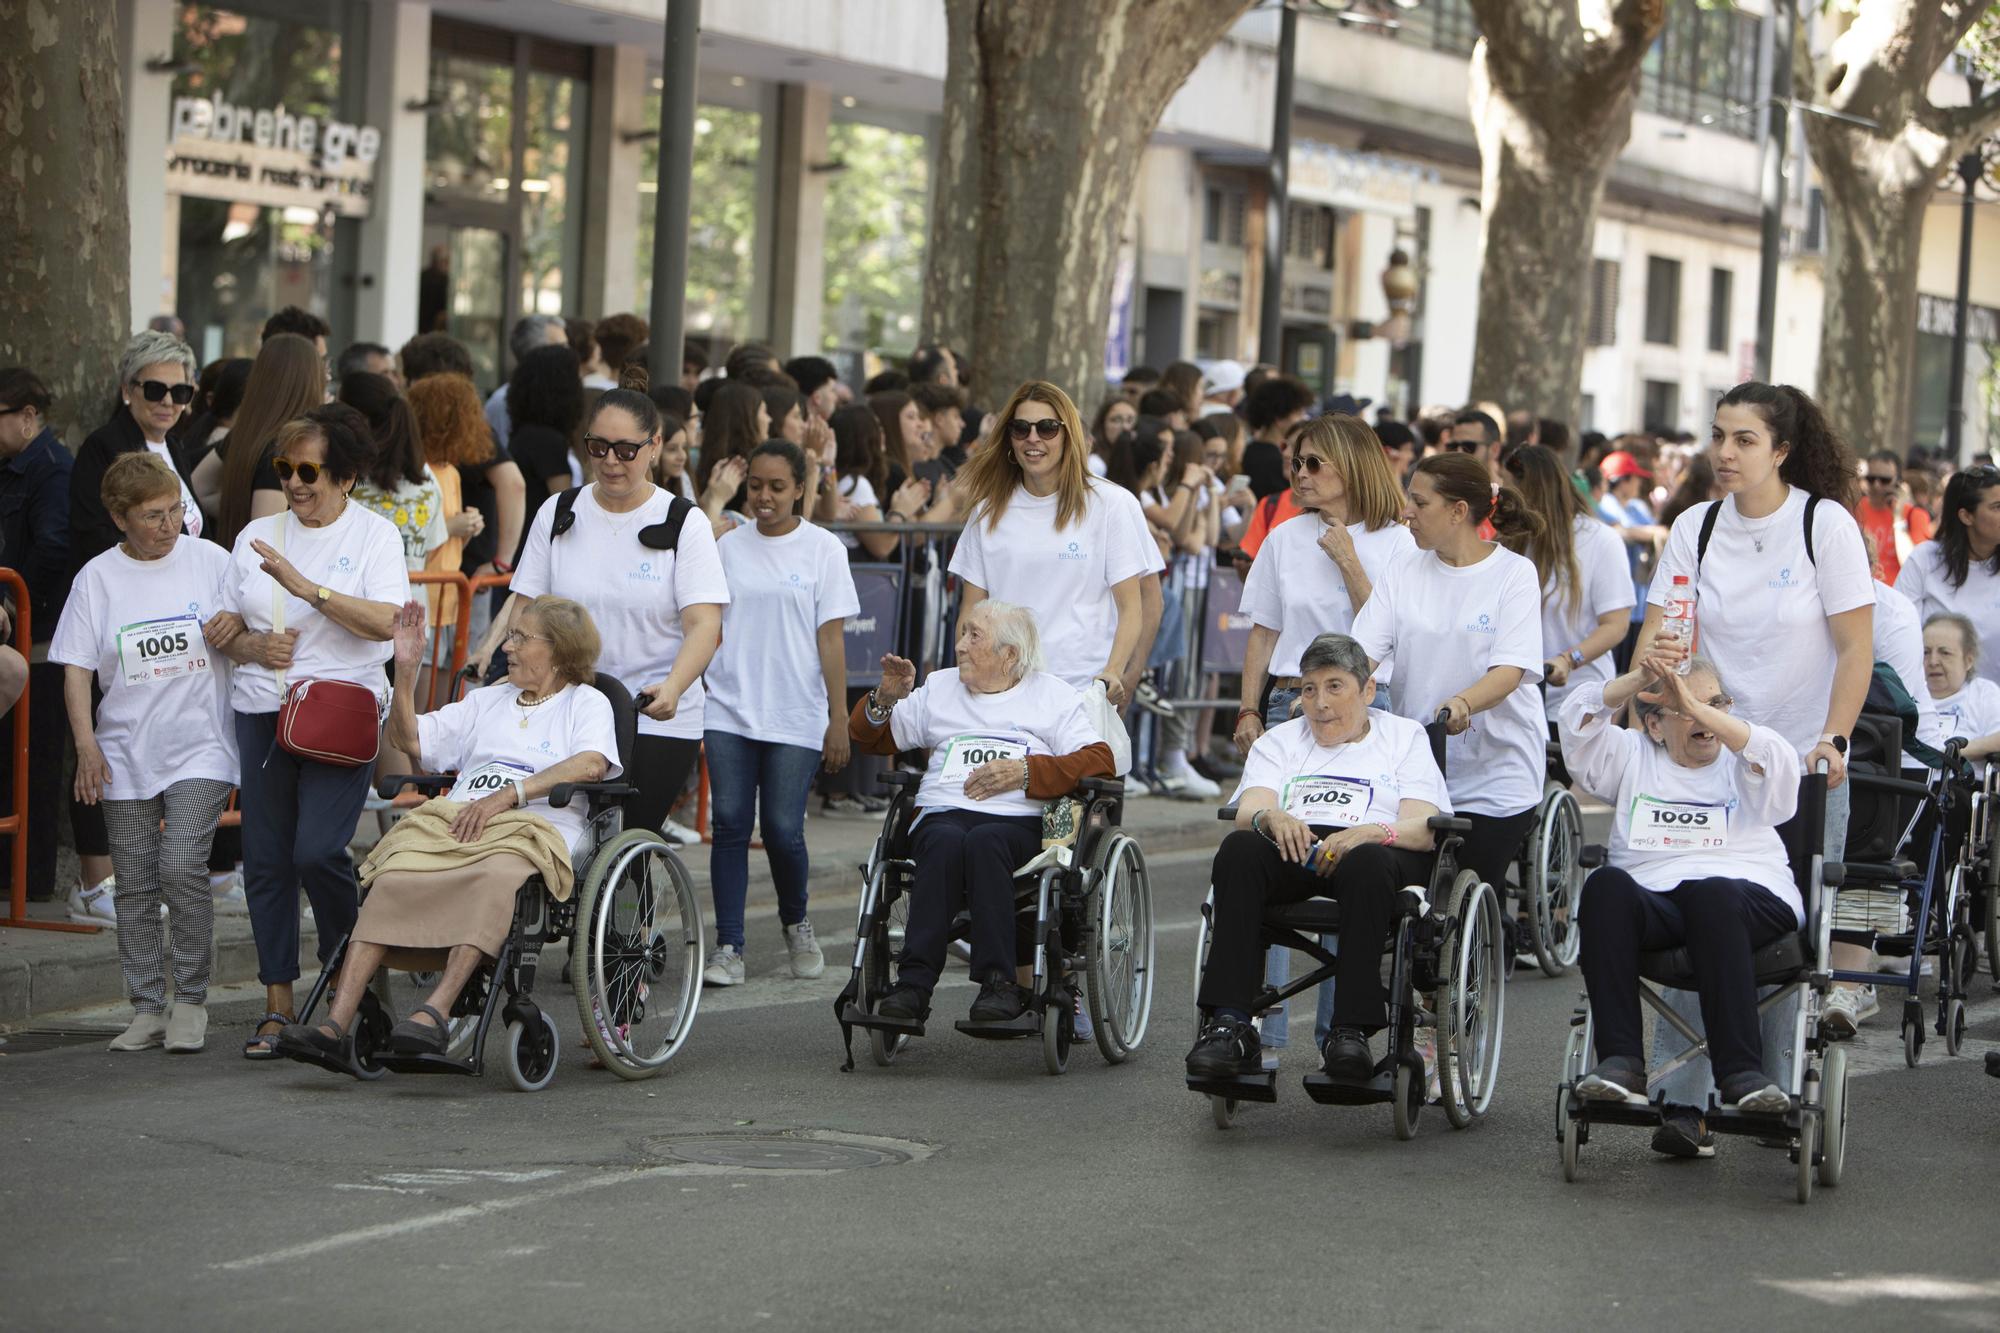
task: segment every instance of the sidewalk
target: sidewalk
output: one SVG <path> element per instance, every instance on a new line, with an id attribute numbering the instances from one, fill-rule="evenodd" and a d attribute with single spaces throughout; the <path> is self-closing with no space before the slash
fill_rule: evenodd
<path id="1" fill-rule="evenodd" d="M 0 1024 L 16 1023 L 63 1010 L 116 1003 L 123 997 L 114 932 L 108 929 L 92 934 L 0 928 Z M 878 818 L 822 817 L 814 807 L 806 831 L 812 860 L 810 891 L 816 922 L 823 931 L 848 930 L 859 893 L 859 870 L 881 828 Z M 1214 817 L 1215 804 L 1149 797 L 1128 802 L 1123 825 L 1153 854 L 1216 845 L 1224 832 Z M 218 986 L 255 980 L 256 956 L 247 916 L 218 916 L 215 924 L 216 954 L 213 981 Z M 776 904 L 767 864 L 760 851 L 751 851 L 748 917 L 752 933 L 766 928 L 774 946 Z M 711 916 L 707 847 L 681 849 L 707 918 Z M 308 984 L 317 967 L 309 916 L 302 926 L 302 984 Z M 29 905 L 32 918 L 66 920 L 66 906 L 61 900 Z"/>

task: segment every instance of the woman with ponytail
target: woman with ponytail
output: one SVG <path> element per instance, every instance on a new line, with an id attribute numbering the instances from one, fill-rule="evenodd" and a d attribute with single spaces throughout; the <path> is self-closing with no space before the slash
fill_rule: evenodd
<path id="1" fill-rule="evenodd" d="M 1502 544 L 1532 561 L 1542 582 L 1542 621 L 1546 714 L 1552 723 L 1558 707 L 1572 688 L 1585 683 L 1606 683 L 1613 677 L 1611 653 L 1625 639 L 1635 598 L 1622 541 L 1587 505 L 1553 450 L 1536 444 L 1513 451 L 1502 466 L 1519 488 L 1527 506 L 1542 519 L 1539 535 L 1502 537 Z"/>
<path id="2" fill-rule="evenodd" d="M 1502 886 L 1508 865 L 1533 822 L 1543 791 L 1547 737 L 1537 683 L 1542 679 L 1541 580 L 1532 561 L 1478 535 L 1486 520 L 1504 541 L 1532 545 L 1546 541 L 1545 524 L 1512 486 L 1493 487 L 1486 466 L 1468 453 L 1443 453 L 1423 459 L 1412 472 L 1405 515 L 1418 550 L 1377 579 L 1351 631 L 1375 666 L 1393 657 L 1395 712 L 1422 723 L 1447 713 L 1447 782 L 1452 808 L 1474 826 L 1461 843 L 1460 861 L 1491 885 Z"/>

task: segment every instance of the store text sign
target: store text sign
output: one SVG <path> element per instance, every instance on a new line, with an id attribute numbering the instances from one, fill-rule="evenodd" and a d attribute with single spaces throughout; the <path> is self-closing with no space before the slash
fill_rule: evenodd
<path id="1" fill-rule="evenodd" d="M 238 106 L 220 96 L 174 98 L 168 169 L 169 187 L 183 194 L 278 207 L 301 206 L 364 218 L 371 208 L 374 164 L 382 148 L 380 131 L 374 128 L 290 113 L 281 105 L 274 109 Z"/>

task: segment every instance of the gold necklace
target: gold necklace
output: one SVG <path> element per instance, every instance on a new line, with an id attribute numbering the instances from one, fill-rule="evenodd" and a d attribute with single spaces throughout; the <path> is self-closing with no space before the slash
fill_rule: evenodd
<path id="1" fill-rule="evenodd" d="M 523 711 L 518 720 L 518 727 L 523 730 L 528 727 L 532 711 L 548 701 L 553 696 L 545 695 L 540 695 L 531 702 L 523 702 L 521 696 L 517 695 L 513 702 L 516 707 Z"/>

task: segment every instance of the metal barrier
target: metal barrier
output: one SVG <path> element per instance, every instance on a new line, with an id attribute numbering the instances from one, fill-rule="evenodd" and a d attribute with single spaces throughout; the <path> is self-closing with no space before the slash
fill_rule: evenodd
<path id="1" fill-rule="evenodd" d="M 838 535 L 895 534 L 901 537 L 895 557 L 878 561 L 858 561 L 851 565 L 863 610 L 847 622 L 846 633 L 850 685 L 871 684 L 879 682 L 879 658 L 887 650 L 914 661 L 921 675 L 953 661 L 952 626 L 956 618 L 958 587 L 945 571 L 962 524 L 832 522 L 820 525 Z"/>
<path id="2" fill-rule="evenodd" d="M 428 623 L 435 627 L 433 619 L 449 593 L 456 599 L 453 630 L 449 638 L 434 632 L 431 637 L 429 685 L 419 711 L 428 712 L 437 708 L 440 674 L 447 685 L 447 696 L 465 663 L 469 645 L 469 615 L 473 581 L 459 571 L 420 571 L 409 574 L 411 586 L 437 590 L 423 595 Z M 450 657 L 440 662 L 440 650 L 449 641 Z M 509 576 L 496 576 L 504 580 Z"/>
<path id="3" fill-rule="evenodd" d="M 0 918 L 0 926 L 88 934 L 100 932 L 100 926 L 64 921 L 32 919 L 27 914 L 27 862 L 28 794 L 31 683 L 26 683 L 13 708 L 12 809 L 0 822 L 0 835 L 9 838 L 9 865 L 10 885 L 7 916 Z M 0 567 L 0 583 L 11 587 L 15 593 L 14 646 L 26 662 L 32 654 L 31 608 L 29 591 L 23 578 L 13 569 Z"/>

